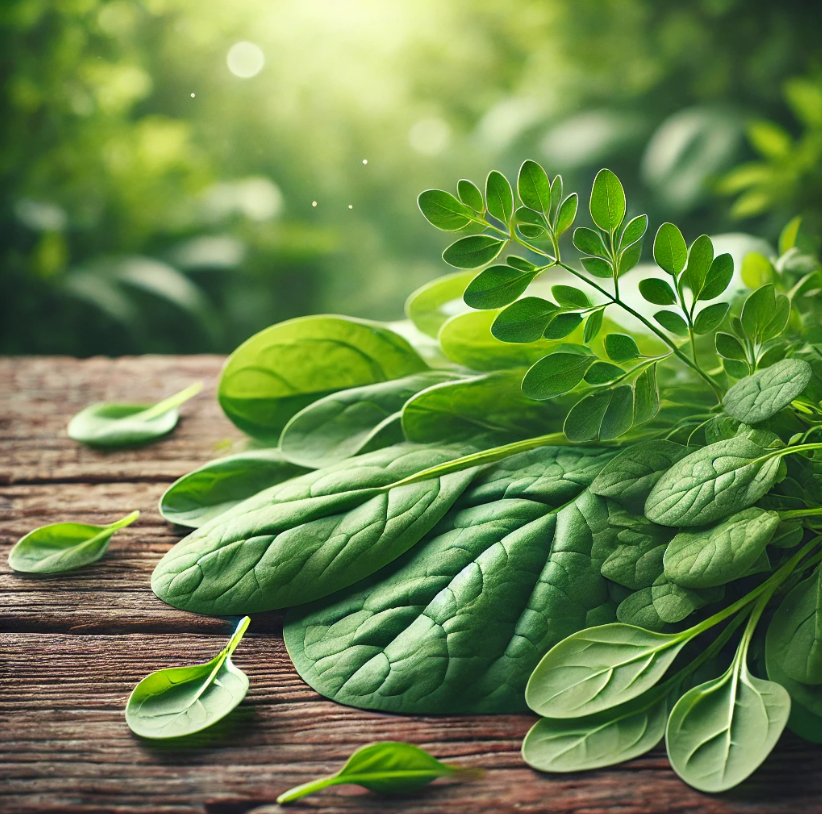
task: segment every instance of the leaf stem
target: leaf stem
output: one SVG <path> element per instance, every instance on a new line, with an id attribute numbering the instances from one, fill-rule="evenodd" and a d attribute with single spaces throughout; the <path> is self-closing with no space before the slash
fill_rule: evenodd
<path id="1" fill-rule="evenodd" d="M 202 391 L 202 382 L 196 382 L 178 393 L 167 398 L 162 401 L 130 417 L 133 419 L 138 418 L 144 421 L 151 420 L 179 406 Z"/>

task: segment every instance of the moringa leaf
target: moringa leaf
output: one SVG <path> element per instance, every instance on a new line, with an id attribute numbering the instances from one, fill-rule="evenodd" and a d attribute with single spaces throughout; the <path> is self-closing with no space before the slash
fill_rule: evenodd
<path id="1" fill-rule="evenodd" d="M 664 223 L 659 228 L 654 239 L 653 256 L 658 266 L 672 276 L 678 276 L 685 267 L 688 255 L 687 246 L 679 229 L 673 223 Z"/>
<path id="2" fill-rule="evenodd" d="M 539 341 L 552 319 L 558 312 L 558 306 L 551 302 L 538 297 L 529 296 L 518 300 L 502 310 L 497 316 L 491 327 L 491 332 L 495 338 L 503 342 L 528 344 Z"/>
<path id="3" fill-rule="evenodd" d="M 617 365 L 606 362 L 596 361 L 586 372 L 584 378 L 587 383 L 594 385 L 606 384 L 614 381 L 624 375 L 625 371 Z"/>
<path id="4" fill-rule="evenodd" d="M 595 224 L 605 231 L 614 232 L 621 224 L 625 215 L 626 207 L 626 202 L 624 190 L 616 175 L 608 169 L 601 169 L 597 174 L 594 181 L 590 201 L 590 214 Z"/>
<path id="5" fill-rule="evenodd" d="M 556 352 L 542 358 L 528 370 L 522 382 L 522 391 L 527 397 L 538 400 L 550 399 L 568 392 L 578 385 L 582 380 L 586 372 L 595 362 L 595 357 L 576 353 Z"/>
<path id="6" fill-rule="evenodd" d="M 474 211 L 449 193 L 442 190 L 430 189 L 421 193 L 418 198 L 418 205 L 423 215 L 433 226 L 444 231 L 459 231 L 475 221 Z"/>
<path id="7" fill-rule="evenodd" d="M 576 217 L 578 206 L 578 195 L 574 192 L 564 200 L 558 210 L 556 218 L 555 231 L 557 238 L 565 232 L 571 227 Z"/>
<path id="8" fill-rule="evenodd" d="M 714 331 L 723 321 L 729 310 L 729 305 L 726 303 L 715 303 L 704 308 L 698 313 L 694 322 L 694 332 L 698 335 L 703 335 Z"/>
<path id="9" fill-rule="evenodd" d="M 550 214 L 552 197 L 550 183 L 546 172 L 538 163 L 527 159 L 520 167 L 517 184 L 519 197 L 523 204 L 533 210 L 543 213 L 547 218 Z"/>
<path id="10" fill-rule="evenodd" d="M 593 256 L 597 258 L 608 258 L 608 252 L 599 233 L 587 227 L 578 227 L 574 230 L 573 237 L 573 244 L 577 249 L 585 254 Z M 606 276 L 602 274 L 596 274 L 596 276 Z M 589 270 L 588 265 L 584 263 Z"/>
<path id="11" fill-rule="evenodd" d="M 628 247 L 636 243 L 643 238 L 647 230 L 648 224 L 648 215 L 641 215 L 635 217 L 628 222 L 620 238 L 620 245 L 624 248 Z"/>
<path id="12" fill-rule="evenodd" d="M 733 279 L 734 263 L 732 256 L 728 252 L 718 256 L 713 260 L 703 285 L 695 299 L 701 301 L 709 301 L 721 295 L 728 287 Z"/>
<path id="13" fill-rule="evenodd" d="M 467 179 L 460 179 L 457 184 L 458 195 L 460 200 L 476 212 L 484 214 L 485 208 L 482 192 L 474 183 Z"/>
<path id="14" fill-rule="evenodd" d="M 594 440 L 611 440 L 625 433 L 633 424 L 633 389 L 629 386 L 622 385 L 611 389 L 596 392 L 586 396 L 578 402 L 568 413 L 563 428 L 566 435 L 570 441 L 579 442 Z"/>
<path id="15" fill-rule="evenodd" d="M 583 334 L 583 341 L 587 344 L 597 337 L 603 325 L 604 313 L 604 308 L 593 311 L 586 319 Z"/>
<path id="16" fill-rule="evenodd" d="M 455 268 L 464 269 L 472 269 L 479 268 L 493 261 L 500 253 L 507 242 L 491 235 L 481 234 L 461 238 L 446 249 L 442 254 L 444 261 Z"/>
<path id="17" fill-rule="evenodd" d="M 779 525 L 779 515 L 774 512 L 752 507 L 736 513 L 716 525 L 691 531 L 681 531 L 671 541 L 665 554 L 664 564 L 666 577 L 678 585 L 688 588 L 708 588 L 722 585 L 746 575 L 764 551 Z"/>
<path id="18" fill-rule="evenodd" d="M 561 339 L 566 337 L 573 333 L 582 323 L 582 316 L 578 313 L 560 313 L 552 317 L 544 331 L 543 336 L 548 339 Z"/>
<path id="19" fill-rule="evenodd" d="M 688 326 L 685 320 L 677 312 L 664 310 L 660 310 L 653 315 L 654 319 L 664 328 L 675 335 L 684 336 L 688 336 Z"/>
<path id="20" fill-rule="evenodd" d="M 715 345 L 717 353 L 722 357 L 726 359 L 743 361 L 747 361 L 747 354 L 742 344 L 737 337 L 727 333 L 718 332 L 715 337 Z"/>
<path id="21" fill-rule="evenodd" d="M 306 469 L 287 460 L 278 448 L 250 451 L 215 460 L 175 481 L 164 493 L 159 502 L 160 513 L 168 521 L 185 527 L 196 528 L 267 488 L 305 473 Z"/>
<path id="22" fill-rule="evenodd" d="M 141 514 L 136 511 L 107 526 L 90 525 L 75 523 L 60 523 L 47 525 L 31 531 L 18 541 L 10 550 L 8 560 L 11 568 L 20 573 L 48 574 L 65 572 L 96 562 L 106 553 L 112 535 L 118 530 L 132 524 Z"/>
<path id="23" fill-rule="evenodd" d="M 476 309 L 493 309 L 502 307 L 511 303 L 518 299 L 525 291 L 534 278 L 536 274 L 519 271 L 508 265 L 494 265 L 485 269 L 470 282 L 464 293 L 464 299 L 467 305 Z"/>
<path id="24" fill-rule="evenodd" d="M 617 334 L 615 333 L 606 335 L 604 344 L 606 353 L 611 360 L 618 363 L 630 361 L 638 358 L 642 355 L 634 339 L 630 336 L 626 334 Z"/>
<path id="25" fill-rule="evenodd" d="M 337 391 L 419 373 L 428 369 L 423 360 L 405 339 L 376 322 L 333 316 L 312 316 L 285 321 L 258 333 L 241 345 L 228 359 L 223 369 L 218 390 L 218 399 L 225 413 L 241 430 L 264 441 L 275 442 L 290 418 L 316 399 Z"/>
<path id="26" fill-rule="evenodd" d="M 281 806 L 336 785 L 357 785 L 381 794 L 406 794 L 422 788 L 438 778 L 459 775 L 477 775 L 477 771 L 441 762 L 420 748 L 407 743 L 386 741 L 365 746 L 356 750 L 338 773 L 302 784 L 279 795 L 276 802 Z"/>
<path id="27" fill-rule="evenodd" d="M 777 362 L 767 368 L 740 380 L 728 390 L 723 399 L 723 410 L 734 418 L 749 424 L 757 424 L 770 418 L 787 406 L 805 390 L 812 377 L 812 367 L 803 359 L 789 358 Z"/>
<path id="28" fill-rule="evenodd" d="M 491 171 L 487 177 L 486 186 L 486 200 L 489 213 L 507 226 L 510 223 L 514 209 L 514 198 L 510 183 L 499 171 Z"/>
<path id="29" fill-rule="evenodd" d="M 581 290 L 575 287 L 566 285 L 554 285 L 551 290 L 555 300 L 562 308 L 573 308 L 584 309 L 592 307 L 591 299 Z"/>
<path id="30" fill-rule="evenodd" d="M 668 283 L 663 280 L 656 278 L 645 278 L 639 282 L 639 289 L 640 293 L 647 302 L 658 305 L 672 305 L 676 303 L 676 295 Z"/>
<path id="31" fill-rule="evenodd" d="M 144 738 L 165 739 L 190 735 L 209 727 L 229 714 L 245 697 L 249 684 L 248 677 L 232 663 L 231 656 L 243 637 L 251 619 L 246 616 L 239 623 L 227 646 L 212 661 L 192 666 L 163 669 L 152 673 L 137 684 L 128 700 L 125 713 L 127 724 L 134 733 Z"/>
<path id="32" fill-rule="evenodd" d="M 177 408 L 202 390 L 202 383 L 196 383 L 153 406 L 103 402 L 90 405 L 72 418 L 67 429 L 68 436 L 73 440 L 92 446 L 103 447 L 119 447 L 145 443 L 156 439 L 170 432 L 176 425 L 179 419 Z"/>
<path id="33" fill-rule="evenodd" d="M 656 377 L 657 364 L 652 364 L 644 369 L 636 378 L 633 385 L 634 397 L 634 407 L 633 424 L 637 426 L 650 420 L 656 416 L 660 407 L 660 397 Z"/>
<path id="34" fill-rule="evenodd" d="M 695 300 L 699 300 L 699 295 L 704 287 L 714 258 L 714 251 L 711 239 L 706 235 L 701 235 L 692 244 L 689 251 L 687 265 L 682 276 L 682 280 L 692 291 Z"/>
<path id="35" fill-rule="evenodd" d="M 583 266 L 590 274 L 596 277 L 605 279 L 614 277 L 614 270 L 613 265 L 610 261 L 597 257 L 583 257 L 581 260 Z"/>

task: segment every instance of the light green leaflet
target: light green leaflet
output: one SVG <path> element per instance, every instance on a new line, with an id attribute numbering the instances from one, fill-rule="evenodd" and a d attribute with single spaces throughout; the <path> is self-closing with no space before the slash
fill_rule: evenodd
<path id="1" fill-rule="evenodd" d="M 634 699 L 653 686 L 660 680 L 689 638 L 680 634 L 665 635 L 629 625 L 615 623 L 580 631 L 563 640 L 548 652 L 531 675 L 526 688 L 526 701 L 531 709 L 545 718 L 574 718 L 594 714 Z"/>
<path id="2" fill-rule="evenodd" d="M 175 427 L 179 419 L 177 408 L 202 390 L 202 383 L 195 383 L 182 391 L 152 406 L 103 402 L 91 405 L 78 413 L 69 423 L 67 433 L 72 440 L 99 447 L 113 447 L 134 445 L 148 442 L 167 434 Z"/>
<path id="3" fill-rule="evenodd" d="M 90 564 L 98 560 L 105 554 L 112 536 L 116 531 L 131 524 L 140 516 L 140 512 L 135 511 L 122 519 L 107 526 L 88 525 L 75 523 L 61 523 L 48 525 L 30 532 L 18 541 L 9 553 L 9 566 L 18 572 L 46 574 L 64 572 Z"/>
<path id="4" fill-rule="evenodd" d="M 279 449 L 264 449 L 241 453 L 213 461 L 181 478 L 169 487 L 160 499 L 159 508 L 163 517 L 170 522 L 192 528 L 197 528 L 265 489 L 294 477 L 304 474 L 307 470 L 286 460 Z"/>
<path id="5" fill-rule="evenodd" d="M 447 320 L 455 315 L 468 312 L 470 308 L 463 302 L 463 294 L 467 286 L 476 274 L 472 271 L 461 271 L 440 277 L 423 286 L 412 293 L 406 302 L 405 309 L 407 316 L 420 331 L 433 338 L 437 337 L 440 329 Z"/>
<path id="6" fill-rule="evenodd" d="M 738 436 L 705 446 L 675 463 L 660 479 L 652 489 L 645 504 L 645 516 L 654 523 L 677 527 L 707 525 L 754 504 L 768 492 L 776 481 L 782 465 L 780 458 L 784 451 L 766 447 L 749 437 Z"/>
<path id="7" fill-rule="evenodd" d="M 735 514 L 714 526 L 692 531 L 681 531 L 671 541 L 665 553 L 664 564 L 666 577 L 678 585 L 688 588 L 706 588 L 723 585 L 746 574 L 764 551 L 779 524 L 779 515 L 775 512 L 752 507 Z"/>
<path id="8" fill-rule="evenodd" d="M 212 725 L 230 713 L 245 697 L 249 684 L 247 676 L 232 663 L 231 656 L 243 637 L 250 622 L 249 617 L 243 617 L 227 646 L 212 660 L 203 664 L 159 670 L 144 678 L 133 690 L 127 704 L 125 714 L 127 724 L 134 733 L 144 738 L 161 739 L 180 737 L 198 732 Z"/>
<path id="9" fill-rule="evenodd" d="M 284 429 L 280 441 L 280 448 L 284 456 L 295 464 L 311 468 L 320 468 L 338 463 L 350 457 L 403 441 L 401 414 L 403 406 L 410 398 L 432 386 L 457 379 L 455 375 L 439 371 L 429 371 L 385 382 L 344 390 L 320 399 L 293 416 Z"/>
<path id="10" fill-rule="evenodd" d="M 740 380 L 723 397 L 723 409 L 731 416 L 748 424 L 755 424 L 766 420 L 787 406 L 805 390 L 812 376 L 812 368 L 805 360 L 789 358 L 777 362 L 767 368 Z"/>
<path id="11" fill-rule="evenodd" d="M 395 483 L 418 472 L 461 456 L 462 448 L 404 444 L 352 458 L 336 466 L 312 472 L 266 489 L 193 532 L 168 552 L 155 569 L 151 587 L 161 599 L 181 609 L 219 615 L 259 612 L 312 601 L 348 586 L 380 569 L 418 542 L 446 512 L 475 475 L 470 469 L 393 487 Z"/>
<path id="12" fill-rule="evenodd" d="M 478 775 L 478 771 L 440 762 L 422 749 L 403 742 L 381 742 L 362 747 L 354 752 L 340 771 L 333 775 L 317 779 L 298 786 L 278 796 L 277 803 L 281 805 L 286 804 L 336 785 L 358 785 L 381 794 L 405 794 L 418 790 L 438 778 L 458 775 Z"/>
<path id="13" fill-rule="evenodd" d="M 276 443 L 283 428 L 291 417 L 319 398 L 339 390 L 387 381 L 425 371 L 428 366 L 406 340 L 379 323 L 336 316 L 312 316 L 287 321 L 271 327 L 253 336 L 234 351 L 225 364 L 218 389 L 218 399 L 227 416 L 244 432 L 268 442 Z"/>
<path id="14" fill-rule="evenodd" d="M 575 772 L 611 766 L 640 756 L 657 746 L 664 737 L 668 715 L 672 702 L 673 691 L 667 686 L 649 692 L 615 709 L 610 709 L 590 716 L 568 719 L 541 719 L 526 735 L 522 748 L 523 759 L 533 768 L 545 772 Z"/>
<path id="15" fill-rule="evenodd" d="M 672 710 L 666 733 L 667 750 L 672 767 L 689 785 L 706 792 L 721 792 L 736 786 L 756 770 L 772 751 L 789 718 L 791 702 L 787 691 L 777 683 L 753 677 L 747 666 L 747 654 L 752 628 L 749 624 L 732 664 L 722 676 L 693 688 L 682 696 Z"/>

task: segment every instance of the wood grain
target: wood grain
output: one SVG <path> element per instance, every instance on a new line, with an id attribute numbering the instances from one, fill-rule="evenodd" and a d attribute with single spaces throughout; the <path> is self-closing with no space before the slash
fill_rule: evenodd
<path id="1" fill-rule="evenodd" d="M 377 740 L 405 740 L 419 745 L 441 758 L 486 771 L 474 782 L 440 781 L 417 795 L 385 799 L 354 788 L 340 787 L 302 801 L 291 809 L 336 814 L 363 812 L 468 814 L 560 812 L 572 814 L 702 812 L 706 814 L 822 812 L 822 750 L 788 735 L 756 776 L 729 794 L 709 798 L 686 787 L 674 776 L 661 750 L 618 768 L 580 775 L 544 776 L 525 768 L 519 754 L 520 740 L 534 720 L 529 716 L 396 716 L 359 711 L 324 700 L 306 686 L 293 669 L 281 639 L 281 613 L 258 615 L 233 659 L 251 678 L 251 690 L 242 705 L 212 730 L 174 744 L 151 743 L 132 736 L 122 714 L 132 687 L 152 669 L 209 659 L 221 646 L 235 621 L 180 612 L 161 603 L 149 590 L 150 573 L 159 558 L 181 535 L 158 516 L 156 501 L 169 482 L 217 455 L 238 449 L 243 440 L 214 404 L 213 388 L 222 360 L 215 357 L 146 357 L 138 359 L 0 359 L 0 780 L 0 812 L 243 814 L 275 814 L 277 793 L 313 777 L 335 771 L 355 747 Z M 87 403 L 103 399 L 154 401 L 196 380 L 206 382 L 205 393 L 181 409 L 184 417 L 172 435 L 156 445 L 101 454 L 72 443 L 64 436 L 67 419 Z M 143 512 L 138 522 L 116 535 L 105 558 L 93 567 L 69 574 L 30 579 L 11 572 L 5 560 L 9 547 L 32 527 L 60 520 L 110 521 L 136 508 Z"/>

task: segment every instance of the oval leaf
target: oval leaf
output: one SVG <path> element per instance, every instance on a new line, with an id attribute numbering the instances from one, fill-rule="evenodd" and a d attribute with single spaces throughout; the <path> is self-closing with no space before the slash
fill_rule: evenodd
<path id="1" fill-rule="evenodd" d="M 600 169 L 594 181 L 590 201 L 590 213 L 595 224 L 601 229 L 611 232 L 617 229 L 622 222 L 626 209 L 626 202 L 624 190 L 617 176 L 611 171 L 607 169 Z"/>
<path id="2" fill-rule="evenodd" d="M 489 235 L 471 235 L 463 238 L 447 248 L 443 253 L 443 259 L 451 266 L 462 269 L 472 269 L 481 267 L 493 261 L 500 253 L 506 244 L 505 240 Z"/>
<path id="3" fill-rule="evenodd" d="M 543 358 L 530 368 L 523 379 L 522 386 L 523 393 L 530 398 L 538 400 L 550 399 L 570 391 L 581 382 L 585 373 L 596 360 L 595 357 L 573 353 L 557 352 Z"/>
<path id="4" fill-rule="evenodd" d="M 685 267 L 688 255 L 687 246 L 679 229 L 673 223 L 665 223 L 660 226 L 654 239 L 653 256 L 658 266 L 668 273 L 675 276 L 681 273 Z"/>
<path id="5" fill-rule="evenodd" d="M 645 278 L 639 282 L 639 290 L 644 299 L 652 304 L 661 305 L 672 305 L 676 303 L 676 297 L 674 292 L 668 283 L 662 280 L 655 278 Z"/>
<path id="6" fill-rule="evenodd" d="M 642 356 L 635 341 L 631 336 L 624 334 L 608 334 L 605 338 L 604 344 L 607 355 L 615 362 L 619 363 L 633 360 Z"/>
<path id="7" fill-rule="evenodd" d="M 547 217 L 551 208 L 551 193 L 550 182 L 546 173 L 542 166 L 531 160 L 526 160 L 521 166 L 517 182 L 519 198 L 525 206 L 536 211 L 542 211 Z"/>
<path id="8" fill-rule="evenodd" d="M 421 193 L 418 198 L 418 205 L 423 215 L 433 226 L 444 231 L 459 231 L 474 221 L 474 214 L 470 208 L 446 191 L 434 189 L 430 189 Z"/>
<path id="9" fill-rule="evenodd" d="M 812 374 L 812 367 L 804 360 L 791 358 L 779 361 L 767 368 L 740 380 L 728 390 L 723 399 L 723 410 L 733 417 L 748 424 L 756 424 L 770 418 L 787 406 L 804 391 L 810 381 Z"/>
<path id="10" fill-rule="evenodd" d="M 553 303 L 538 297 L 526 297 L 511 304 L 498 314 L 491 328 L 492 335 L 500 341 L 514 343 L 530 343 L 535 342 L 542 338 L 543 333 L 551 320 L 557 313 L 558 309 Z"/>
<path id="11" fill-rule="evenodd" d="M 510 223 L 514 209 L 514 198 L 510 183 L 499 171 L 492 171 L 488 176 L 486 184 L 486 200 L 489 213 L 507 226 Z"/>
<path id="12" fill-rule="evenodd" d="M 472 308 L 483 310 L 500 308 L 517 300 L 525 291 L 535 275 L 531 273 L 525 273 L 514 268 L 509 265 L 494 265 L 485 269 L 470 282 L 464 293 L 464 302 Z"/>

